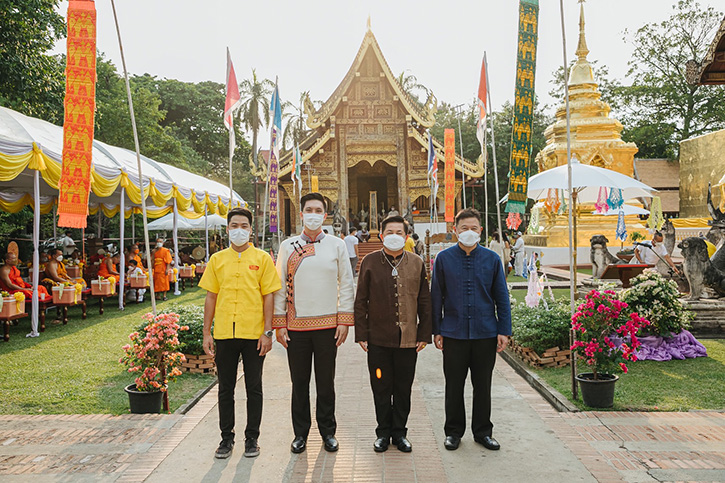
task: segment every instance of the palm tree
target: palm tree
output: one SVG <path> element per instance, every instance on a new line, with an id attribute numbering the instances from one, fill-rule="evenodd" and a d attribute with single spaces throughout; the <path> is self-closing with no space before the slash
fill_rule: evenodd
<path id="1" fill-rule="evenodd" d="M 258 161 L 257 138 L 260 128 L 269 124 L 269 109 L 270 97 L 273 91 L 274 85 L 269 79 L 257 79 L 256 70 L 252 68 L 252 78 L 243 80 L 240 85 L 240 93 L 242 101 L 241 110 L 241 121 L 247 131 L 252 131 L 252 150 L 254 163 L 255 167 L 258 166 Z"/>
<path id="2" fill-rule="evenodd" d="M 303 105 L 304 99 L 309 95 L 309 91 L 305 91 L 300 94 L 299 102 L 299 106 L 295 106 L 289 102 L 284 103 L 283 110 L 287 110 L 292 109 L 292 112 L 285 112 L 284 116 L 287 120 L 283 135 L 283 143 L 286 150 L 289 142 L 294 146 L 302 140 L 306 130 Z"/>
<path id="3" fill-rule="evenodd" d="M 406 74 L 406 71 L 404 69 L 396 79 L 399 84 L 403 90 L 407 93 L 415 100 L 419 103 L 421 103 L 419 97 L 412 91 L 419 90 L 424 91 L 426 95 L 430 95 L 430 90 L 426 87 L 418 82 L 417 77 L 412 74 Z"/>

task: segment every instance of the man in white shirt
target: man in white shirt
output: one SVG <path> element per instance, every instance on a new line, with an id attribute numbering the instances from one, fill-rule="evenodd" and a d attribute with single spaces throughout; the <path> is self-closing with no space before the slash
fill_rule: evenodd
<path id="1" fill-rule="evenodd" d="M 356 234 L 357 230 L 355 227 L 351 227 L 350 232 L 344 239 L 350 260 L 353 276 L 355 275 L 358 262 L 358 248 L 359 240 Z"/>
<path id="2" fill-rule="evenodd" d="M 66 231 L 64 237 L 58 240 L 57 244 L 58 243 L 62 249 L 64 257 L 70 257 L 76 248 L 76 246 L 73 240 L 70 235 L 71 233 L 70 231 Z"/>
<path id="3" fill-rule="evenodd" d="M 514 256 L 514 263 L 515 275 L 520 277 L 524 277 L 524 268 L 525 246 L 521 231 L 517 231 L 514 235 L 515 239 L 515 242 L 512 249 Z"/>
<path id="4" fill-rule="evenodd" d="M 679 273 L 672 260 L 663 242 L 663 236 L 661 232 L 656 231 L 649 245 L 642 244 L 635 246 L 635 257 L 634 262 L 635 260 L 641 264 L 645 264 L 654 266 L 654 270 L 659 271 L 658 267 L 658 263 L 662 258 L 674 271 Z"/>

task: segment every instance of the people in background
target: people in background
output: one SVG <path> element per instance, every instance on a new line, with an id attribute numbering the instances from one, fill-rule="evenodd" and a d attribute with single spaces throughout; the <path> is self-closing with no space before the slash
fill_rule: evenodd
<path id="1" fill-rule="evenodd" d="M 675 266 L 663 242 L 664 238 L 662 233 L 656 230 L 653 235 L 652 240 L 648 243 L 637 244 L 634 249 L 635 259 L 641 264 L 654 265 L 654 270 L 658 271 L 657 262 L 661 259 L 673 270 L 678 273 L 680 272 Z"/>
<path id="2" fill-rule="evenodd" d="M 404 250 L 409 252 L 411 253 L 415 253 L 415 240 L 410 236 L 413 232 L 412 227 L 411 229 L 408 225 L 405 230 L 407 230 L 405 238 L 405 243 Z M 407 221 L 406 224 L 407 226 Z"/>
<path id="3" fill-rule="evenodd" d="M 368 254 L 362 261 L 355 302 L 355 339 L 366 353 L 377 422 L 376 437 L 373 446 L 375 452 L 383 452 L 387 450 L 391 441 L 402 452 L 412 452 L 412 446 L 407 437 L 407 422 L 411 407 L 411 391 L 418 353 L 431 341 L 431 305 L 426 270 L 422 259 L 404 250 L 408 229 L 406 220 L 399 216 L 391 216 L 382 221 L 383 249 Z"/>
<path id="4" fill-rule="evenodd" d="M 22 292 L 28 301 L 32 295 L 32 284 L 28 283 L 23 280 L 20 272 L 17 267 L 18 259 L 16 254 L 8 251 L 5 255 L 5 264 L 0 269 L 0 289 L 11 294 L 18 292 Z M 45 300 L 50 296 L 46 287 L 38 284 L 38 290 L 39 300 Z"/>
<path id="5" fill-rule="evenodd" d="M 139 267 L 138 262 L 134 259 L 129 260 L 127 275 L 128 280 L 130 280 L 132 276 L 140 276 L 144 275 L 143 268 Z M 134 291 L 136 294 L 136 302 L 139 303 L 143 302 L 143 299 L 146 292 L 146 288 L 129 288 L 126 293 L 126 297 L 129 297 Z"/>
<path id="6" fill-rule="evenodd" d="M 110 276 L 114 276 L 118 282 L 120 273 L 119 272 L 117 267 L 120 260 L 120 256 L 118 253 L 114 253 L 103 260 L 99 266 L 98 275 L 106 278 Z"/>
<path id="7" fill-rule="evenodd" d="M 156 248 L 152 254 L 153 264 L 153 276 L 154 290 L 157 300 L 161 297 L 164 301 L 167 300 L 167 293 L 170 287 L 169 271 L 173 265 L 173 260 L 170 251 L 164 247 L 164 239 L 160 237 L 156 239 Z"/>
<path id="8" fill-rule="evenodd" d="M 501 447 L 492 435 L 493 425 L 491 421 L 491 381 L 497 353 L 505 349 L 511 334 L 511 308 L 505 274 L 498 255 L 478 244 L 481 232 L 481 214 L 475 209 L 464 209 L 455 216 L 455 228 L 458 238 L 458 244 L 444 250 L 437 255 L 433 269 L 431 291 L 434 341 L 437 348 L 443 351 L 443 367 L 445 379 L 445 449 L 456 450 L 459 446 L 466 427 L 464 392 L 465 382 L 470 371 L 473 388 L 473 410 L 471 428 L 475 441 L 490 450 L 497 450 Z"/>
<path id="9" fill-rule="evenodd" d="M 63 283 L 72 282 L 71 278 L 68 275 L 63 262 L 63 250 L 59 248 L 49 250 L 49 259 L 46 263 L 45 274 L 45 278 L 43 279 L 43 283 L 53 286 Z"/>
<path id="10" fill-rule="evenodd" d="M 66 230 L 64 236 L 60 238 L 57 242 L 61 249 L 64 256 L 68 257 L 72 254 L 76 247 L 75 243 L 71 237 L 71 231 Z"/>
<path id="11" fill-rule="evenodd" d="M 357 229 L 353 226 L 351 228 L 349 233 L 344 239 L 348 253 L 352 270 L 353 276 L 355 275 L 359 258 L 359 254 L 358 250 L 359 240 L 356 235 Z"/>
<path id="12" fill-rule="evenodd" d="M 498 232 L 494 232 L 492 235 L 491 240 L 488 247 L 493 251 L 501 258 L 502 266 L 506 269 L 507 262 L 505 256 L 505 246 L 500 237 Z M 506 270 L 503 271 L 506 273 Z"/>
<path id="13" fill-rule="evenodd" d="M 520 231 L 516 231 L 513 236 L 515 241 L 512 250 L 514 261 L 514 273 L 516 276 L 523 277 L 524 275 L 524 268 L 525 246 L 522 234 Z"/>
<path id="14" fill-rule="evenodd" d="M 413 233 L 411 236 L 415 243 L 415 253 L 420 256 L 423 257 L 425 253 L 425 247 L 422 240 L 420 238 L 417 233 Z"/>

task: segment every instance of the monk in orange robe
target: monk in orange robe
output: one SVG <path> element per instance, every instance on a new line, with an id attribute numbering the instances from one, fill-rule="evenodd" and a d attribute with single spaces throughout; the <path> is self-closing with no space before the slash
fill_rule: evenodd
<path id="1" fill-rule="evenodd" d="M 120 260 L 120 256 L 118 254 L 114 254 L 113 256 L 105 258 L 101 263 L 98 271 L 98 275 L 106 278 L 110 276 L 114 276 L 118 282 L 120 275 L 116 267 Z"/>
<path id="2" fill-rule="evenodd" d="M 5 264 L 0 269 L 0 289 L 11 294 L 18 292 L 23 292 L 27 300 L 30 300 L 32 296 L 32 284 L 25 282 L 22 278 L 19 270 L 16 265 L 18 264 L 17 254 L 9 252 L 5 256 Z M 38 288 L 39 300 L 48 299 L 50 296 L 46 288 L 39 284 Z"/>
<path id="3" fill-rule="evenodd" d="M 158 294 L 163 293 L 163 300 L 167 300 L 167 293 L 170 289 L 170 285 L 168 271 L 173 262 L 170 251 L 163 246 L 164 240 L 161 238 L 157 238 L 157 247 L 154 251 L 153 256 L 154 265 L 153 268 L 153 275 L 154 291 L 158 299 Z"/>

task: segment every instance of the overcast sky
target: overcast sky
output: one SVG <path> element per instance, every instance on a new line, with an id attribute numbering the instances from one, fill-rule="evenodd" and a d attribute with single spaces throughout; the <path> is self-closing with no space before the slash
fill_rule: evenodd
<path id="1" fill-rule="evenodd" d="M 345 0 L 278 0 L 274 2 L 227 0 L 116 0 L 128 69 L 133 74 L 149 73 L 158 77 L 192 81 L 212 80 L 223 83 L 225 79 L 225 47 L 230 48 L 238 80 L 249 77 L 254 67 L 260 77 L 279 78 L 281 98 L 297 102 L 301 91 L 310 90 L 312 99 L 327 100 L 350 66 L 365 34 L 367 18 L 371 17 L 372 29 L 394 74 L 407 70 L 433 91 L 439 100 L 457 104 L 470 102 L 477 91 L 482 55 L 487 52 L 493 104 L 497 106 L 513 99 L 516 55 L 518 2 L 514 0 L 415 0 L 368 0 L 364 2 L 349 2 Z M 624 78 L 632 49 L 623 39 L 625 29 L 633 31 L 646 23 L 661 21 L 669 16 L 676 0 L 590 0 L 585 5 L 589 59 L 609 66 L 612 78 Z M 559 102 L 548 97 L 552 72 L 563 63 L 559 0 L 540 0 L 538 56 L 537 60 L 536 89 L 541 101 L 552 109 Z M 98 47 L 121 69 L 120 54 L 109 0 L 96 0 L 98 15 Z M 574 57 L 578 32 L 578 4 L 576 0 L 565 0 L 567 55 L 570 60 Z M 701 0 L 702 4 L 725 12 L 725 0 Z M 59 10 L 65 15 L 68 3 L 63 1 Z M 66 49 L 64 41 L 55 48 L 61 53 Z"/>

